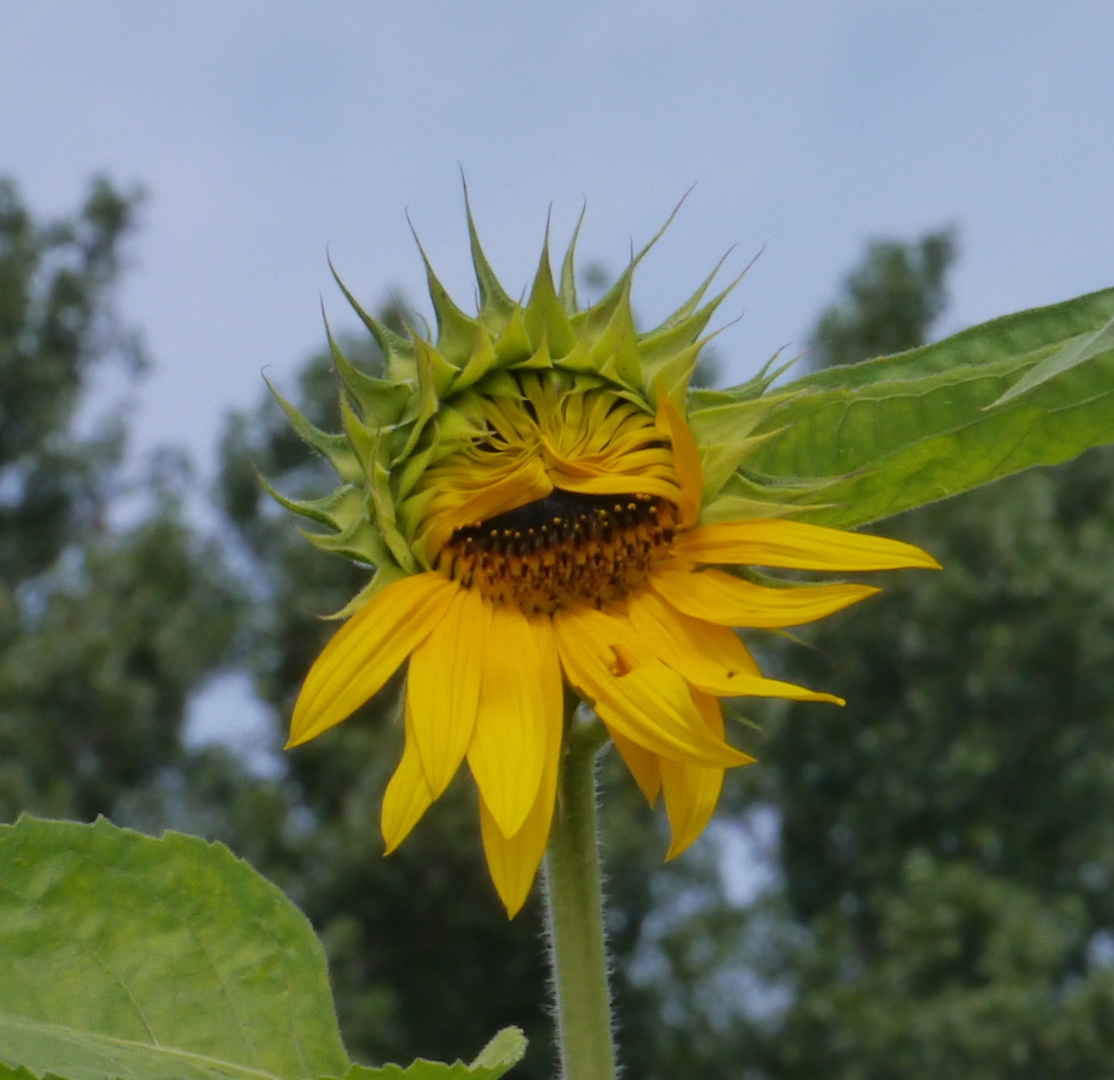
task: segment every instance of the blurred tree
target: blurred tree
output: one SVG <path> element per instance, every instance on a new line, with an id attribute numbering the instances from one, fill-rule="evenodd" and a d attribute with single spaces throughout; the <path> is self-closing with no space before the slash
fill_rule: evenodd
<path id="1" fill-rule="evenodd" d="M 845 364 L 902 351 L 926 342 L 933 326 L 947 305 L 946 277 L 958 254 L 957 233 L 953 226 L 930 233 L 911 243 L 887 240 L 871 241 L 861 265 L 845 277 L 842 296 L 823 311 L 811 336 L 812 360 L 817 367 Z"/>
<path id="2" fill-rule="evenodd" d="M 183 757 L 180 735 L 189 698 L 224 658 L 239 618 L 235 588 L 214 545 L 202 542 L 183 522 L 169 458 L 153 467 L 137 493 L 149 500 L 136 526 L 114 529 L 109 512 L 126 490 L 119 467 L 124 433 L 118 418 L 94 424 L 87 419 L 91 383 L 98 369 L 115 362 L 133 379 L 144 365 L 137 337 L 121 325 L 112 301 L 125 239 L 133 226 L 140 195 L 119 193 L 104 180 L 94 181 L 82 208 L 69 219 L 44 224 L 34 221 L 12 182 L 0 179 L 0 818 L 11 821 L 21 810 L 84 819 L 114 812 L 136 785 L 153 784 Z"/>
<path id="3" fill-rule="evenodd" d="M 930 547 L 946 567 L 937 578 L 907 574 L 867 610 L 807 635 L 812 647 L 783 660 L 790 677 L 831 687 L 850 702 L 838 715 L 808 709 L 774 723 L 763 757 L 764 796 L 782 815 L 781 864 L 788 910 L 800 931 L 783 955 L 794 999 L 769 1045 L 772 1077 L 993 1077 L 998 1078 L 1107 1077 L 1114 1054 L 1114 847 L 1114 469 L 1114 455 L 1100 451 L 1052 472 L 1034 473 L 908 516 L 892 531 Z"/>
<path id="4" fill-rule="evenodd" d="M 1109 1077 L 1114 1053 L 1114 567 L 1114 455 L 1103 449 L 1058 469 L 1031 473 L 904 516 L 884 529 L 933 550 L 946 568 L 940 575 L 909 573 L 887 579 L 881 599 L 802 633 L 810 648 L 777 646 L 767 650 L 779 676 L 832 690 L 849 700 L 846 710 L 773 706 L 754 786 L 737 798 L 739 808 L 773 807 L 780 821 L 778 914 L 769 933 L 765 974 L 784 991 L 783 1005 L 764 1018 L 743 1020 L 734 1031 L 741 1058 L 776 1080 L 943 1080 L 957 1077 L 1008 1080 Z M 873 244 L 862 269 L 849 276 L 845 297 L 822 316 L 815 335 L 820 359 L 842 363 L 923 343 L 939 308 L 954 241 L 939 233 L 913 245 Z"/>
<path id="5" fill-rule="evenodd" d="M 123 433 L 118 423 L 103 424 L 100 430 L 84 437 L 74 431 L 74 419 L 95 368 L 115 359 L 134 373 L 145 363 L 136 338 L 120 328 L 111 303 L 111 290 L 119 273 L 121 244 L 133 223 L 139 196 L 118 194 L 104 181 L 95 182 L 83 207 L 75 218 L 46 224 L 35 223 L 11 180 L 0 179 L 0 579 L 9 590 L 52 565 L 66 545 L 97 530 L 107 497 L 106 486 L 119 459 Z"/>

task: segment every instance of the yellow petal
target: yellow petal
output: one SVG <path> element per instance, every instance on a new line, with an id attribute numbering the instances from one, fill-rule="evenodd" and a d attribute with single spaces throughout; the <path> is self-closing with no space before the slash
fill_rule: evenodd
<path id="1" fill-rule="evenodd" d="M 702 832 L 715 809 L 722 789 L 724 773 L 723 768 L 705 767 L 664 759 L 660 762 L 664 800 L 672 834 L 671 844 L 666 856 L 667 860 L 675 857 L 687 848 Z M 692 696 L 713 733 L 722 739 L 725 733 L 721 707 L 715 698 L 697 691 Z"/>
<path id="2" fill-rule="evenodd" d="M 699 682 L 688 671 L 706 670 L 718 679 L 723 671 L 756 676 L 761 676 L 760 669 L 741 640 L 727 627 L 693 618 L 678 611 L 651 590 L 644 590 L 629 598 L 628 609 L 635 632 L 646 641 L 660 659 L 676 668 L 691 682 Z"/>
<path id="3" fill-rule="evenodd" d="M 729 628 L 691 617 L 677 610 L 651 591 L 647 590 L 631 598 L 629 608 L 632 626 L 658 658 L 678 672 L 686 681 L 705 693 L 723 697 L 747 696 L 778 697 L 794 700 L 813 700 L 844 704 L 840 698 L 785 682 L 764 677 L 743 644 Z"/>
<path id="4" fill-rule="evenodd" d="M 749 759 L 711 734 L 693 701 L 686 681 L 650 653 L 625 618 L 583 607 L 559 610 L 553 618 L 562 665 L 571 684 L 594 706 L 602 721 L 610 728 L 654 753 L 703 765 L 729 766 L 746 763 Z"/>
<path id="5" fill-rule="evenodd" d="M 477 590 L 462 588 L 452 600 L 443 619 L 414 651 L 410 661 L 408 677 L 407 704 L 411 711 L 414 737 L 422 764 L 434 798 L 439 797 L 451 781 L 464 757 L 474 733 L 492 609 Z"/>
<path id="6" fill-rule="evenodd" d="M 546 666 L 556 667 L 555 652 L 544 658 L 536 627 L 516 607 L 495 606 L 492 613 L 475 729 L 467 753 L 469 765 L 487 806 L 505 837 L 513 836 L 521 828 L 536 799 L 543 772 L 550 713 Z"/>
<path id="7" fill-rule="evenodd" d="M 699 514 L 703 492 L 703 474 L 699 451 L 691 430 L 668 396 L 659 380 L 656 390 L 657 400 L 656 428 L 669 438 L 673 449 L 673 462 L 681 490 L 681 499 L 679 507 L 681 528 L 687 529 L 694 525 Z"/>
<path id="8" fill-rule="evenodd" d="M 516 915 L 528 897 L 547 846 L 554 804 L 554 794 L 545 799 L 544 789 L 540 786 L 538 796 L 520 831 L 510 838 L 504 836 L 493 815 L 480 795 L 480 819 L 482 839 L 491 878 L 510 918 Z"/>
<path id="9" fill-rule="evenodd" d="M 547 720 L 544 768 L 536 799 L 520 830 L 508 839 L 505 835 L 480 794 L 480 811 L 482 838 L 490 872 L 497 891 L 511 918 L 519 911 L 528 896 L 547 845 L 555 800 L 561 753 L 563 712 L 562 703 L 563 693 L 551 623 L 546 619 L 532 621 L 532 629 L 538 634 L 541 654 L 550 661 L 543 664 L 543 695 L 546 701 Z"/>
<path id="10" fill-rule="evenodd" d="M 430 572 L 401 579 L 380 591 L 339 629 L 311 667 L 295 706 L 287 748 L 303 744 L 343 720 L 376 693 L 422 640 L 431 632 L 444 615 L 459 587 L 440 573 Z"/>
<path id="11" fill-rule="evenodd" d="M 609 728 L 609 735 L 636 783 L 652 808 L 655 804 L 662 785 L 662 781 L 659 755 L 655 754 L 620 734 L 617 730 Z"/>
<path id="12" fill-rule="evenodd" d="M 677 485 L 672 479 L 643 474 L 630 475 L 626 473 L 609 474 L 587 477 L 578 477 L 565 473 L 555 472 L 550 475 L 554 485 L 560 489 L 589 495 L 629 495 L 633 484 L 639 492 L 664 498 L 675 504 L 679 497 Z"/>
<path id="13" fill-rule="evenodd" d="M 679 535 L 672 545 L 675 554 L 696 562 L 839 571 L 885 570 L 912 567 L 939 569 L 940 565 L 931 555 L 916 546 L 895 540 L 783 519 L 751 519 L 705 525 Z"/>
<path id="14" fill-rule="evenodd" d="M 800 587 L 773 588 L 758 585 L 713 569 L 700 571 L 661 570 L 650 576 L 649 585 L 674 607 L 692 617 L 723 625 L 766 629 L 801 625 L 827 616 L 880 591 L 876 587 L 854 584 L 840 584 Z"/>
<path id="15" fill-rule="evenodd" d="M 407 708 L 406 740 L 402 757 L 385 791 L 381 813 L 381 827 L 386 846 L 385 855 L 393 852 L 403 841 L 434 800 L 434 795 L 427 781 L 414 740 L 410 714 Z"/>

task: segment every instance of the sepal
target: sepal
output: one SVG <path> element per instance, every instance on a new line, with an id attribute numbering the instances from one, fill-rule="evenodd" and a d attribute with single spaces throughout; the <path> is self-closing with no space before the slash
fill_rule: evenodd
<path id="1" fill-rule="evenodd" d="M 369 583 L 339 610 L 322 618 L 328 621 L 338 621 L 345 620 L 352 616 L 386 586 L 406 576 L 406 572 L 391 561 L 378 566 Z"/>
<path id="2" fill-rule="evenodd" d="M 509 318 L 518 306 L 505 291 L 491 267 L 482 248 L 474 221 L 466 184 L 464 184 L 465 205 L 472 261 L 480 295 L 480 323 L 489 325 L 496 335 L 500 333 Z"/>
<path id="3" fill-rule="evenodd" d="M 465 314 L 454 302 L 436 275 L 420 241 L 411 225 L 411 230 L 425 268 L 429 295 L 434 307 L 438 331 L 435 351 L 455 369 L 463 368 L 472 352 L 476 334 L 476 320 Z"/>
<path id="4" fill-rule="evenodd" d="M 414 377 L 412 342 L 397 334 L 363 308 L 341 279 L 330 259 L 329 267 L 335 281 L 350 305 L 372 335 L 384 356 L 388 375 L 393 379 L 404 381 Z"/>
<path id="5" fill-rule="evenodd" d="M 640 354 L 638 335 L 633 316 L 630 296 L 631 276 L 628 272 L 624 277 L 624 285 L 612 314 L 602 333 L 591 345 L 592 369 L 608 379 L 630 389 L 645 390 Z"/>
<path id="6" fill-rule="evenodd" d="M 561 303 L 566 311 L 571 316 L 579 311 L 576 284 L 575 250 L 586 211 L 586 203 L 582 208 L 572 235 L 562 263 L 559 291 L 559 296 Z"/>
<path id="7" fill-rule="evenodd" d="M 264 377 L 271 392 L 283 410 L 295 431 L 303 441 L 327 458 L 342 480 L 348 483 L 360 483 L 363 471 L 359 458 L 345 435 L 328 433 L 316 427 L 296 408 Z"/>
<path id="8" fill-rule="evenodd" d="M 573 349 L 577 342 L 577 335 L 569 319 L 569 315 L 559 297 L 554 284 L 550 263 L 548 227 L 532 290 L 524 311 L 525 327 L 533 350 L 537 350 L 544 340 L 554 357 L 561 358 Z"/>
<path id="9" fill-rule="evenodd" d="M 523 310 L 520 306 L 516 306 L 505 326 L 493 345 L 497 360 L 496 366 L 500 368 L 509 368 L 527 360 L 533 352 Z"/>
<path id="10" fill-rule="evenodd" d="M 260 484 L 271 497 L 288 511 L 339 531 L 349 528 L 354 522 L 364 519 L 366 502 L 361 488 L 351 484 L 346 484 L 321 498 L 310 500 L 295 500 L 284 496 L 270 485 L 266 478 L 257 473 Z"/>
<path id="11" fill-rule="evenodd" d="M 402 422 L 407 404 L 413 396 L 408 382 L 377 378 L 362 371 L 349 361 L 335 340 L 323 307 L 322 311 L 331 356 L 337 373 L 343 385 L 360 407 L 365 419 L 372 419 L 377 426 L 392 426 Z"/>
<path id="12" fill-rule="evenodd" d="M 333 535 L 316 533 L 303 529 L 298 529 L 304 537 L 321 550 L 346 557 L 360 563 L 375 567 L 390 564 L 393 560 L 379 533 L 371 523 L 365 519 L 354 523 L 342 532 Z"/>
<path id="13" fill-rule="evenodd" d="M 727 479 L 717 496 L 704 504 L 699 517 L 699 524 L 756 517 L 779 517 L 817 511 L 831 505 L 822 498 L 822 493 L 833 486 L 839 479 L 793 477 L 777 478 L 757 473 L 743 465 Z"/>

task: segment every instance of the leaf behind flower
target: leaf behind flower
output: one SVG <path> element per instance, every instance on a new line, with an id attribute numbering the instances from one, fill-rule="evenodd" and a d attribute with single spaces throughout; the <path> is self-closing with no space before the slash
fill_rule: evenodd
<path id="1" fill-rule="evenodd" d="M 1114 348 L 1107 343 L 1107 328 L 1114 315 L 1114 288 L 1048 307 L 1022 312 L 982 324 L 926 347 L 853 365 L 829 368 L 784 387 L 794 392 L 775 407 L 756 433 L 771 433 L 748 458 L 746 466 L 777 482 L 797 478 L 832 481 L 822 487 L 823 505 L 802 511 L 801 519 L 843 528 L 857 526 L 950 496 L 1036 465 L 1054 465 L 1097 445 L 1114 442 Z"/>

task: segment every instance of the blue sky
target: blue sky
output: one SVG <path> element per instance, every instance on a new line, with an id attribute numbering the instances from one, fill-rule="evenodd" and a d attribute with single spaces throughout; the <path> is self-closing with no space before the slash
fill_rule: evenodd
<path id="1" fill-rule="evenodd" d="M 615 268 L 658 227 L 686 189 L 696 185 L 674 226 L 640 273 L 635 300 L 647 321 L 664 315 L 730 247 L 729 270 L 761 256 L 725 310 L 720 350 L 739 379 L 782 345 L 801 344 L 815 315 L 871 236 L 911 236 L 952 221 L 963 230 L 949 329 L 1114 284 L 1114 6 L 1108 2 L 783 2 L 638 0 L 538 2 L 206 2 L 0 0 L 0 171 L 14 177 L 38 212 L 55 213 L 75 207 L 93 171 L 150 193 L 123 298 L 125 314 L 144 331 L 157 367 L 141 392 L 133 424 L 139 450 L 164 441 L 189 446 L 207 470 L 226 410 L 257 401 L 263 368 L 288 383 L 299 361 L 322 344 L 319 297 L 340 326 L 353 325 L 327 273 L 326 248 L 356 293 L 374 304 L 394 284 L 419 299 L 423 280 L 405 216 L 407 210 L 444 281 L 466 306 L 472 300 L 458 168 L 464 168 L 489 256 L 512 293 L 529 283 L 551 204 L 555 241 L 562 245 L 586 199 L 582 254 Z"/>

